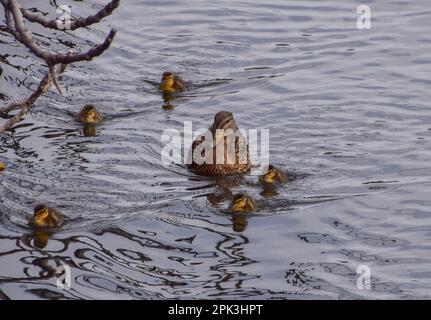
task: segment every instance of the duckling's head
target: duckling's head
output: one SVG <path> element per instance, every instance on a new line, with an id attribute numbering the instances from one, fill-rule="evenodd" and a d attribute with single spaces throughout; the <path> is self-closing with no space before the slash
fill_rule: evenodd
<path id="1" fill-rule="evenodd" d="M 37 226 L 44 226 L 45 224 L 45 222 L 49 215 L 49 208 L 42 204 L 38 204 L 40 205 L 36 205 L 34 209 L 34 215 L 30 222 L 34 225 Z"/>
<path id="2" fill-rule="evenodd" d="M 267 171 L 262 177 L 263 182 L 269 183 L 273 183 L 276 176 L 277 172 L 274 166 L 270 165 L 269 166 Z"/>
<path id="3" fill-rule="evenodd" d="M 93 123 L 98 122 L 97 116 L 98 118 L 98 112 L 95 106 L 93 105 L 87 105 L 83 107 L 82 113 L 87 123 Z"/>
<path id="4" fill-rule="evenodd" d="M 169 71 L 163 73 L 161 83 L 160 88 L 165 91 L 173 90 L 174 82 L 175 78 L 173 73 Z"/>
<path id="5" fill-rule="evenodd" d="M 256 205 L 253 199 L 248 196 L 249 195 L 243 194 L 239 194 L 234 196 L 231 210 L 234 212 L 242 212 L 255 211 L 256 209 Z"/>

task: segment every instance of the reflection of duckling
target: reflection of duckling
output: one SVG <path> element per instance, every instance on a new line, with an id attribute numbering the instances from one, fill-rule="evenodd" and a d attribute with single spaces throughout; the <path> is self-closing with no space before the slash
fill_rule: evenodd
<path id="1" fill-rule="evenodd" d="M 223 202 L 226 200 L 226 196 L 223 194 L 222 194 L 211 193 L 206 195 L 207 200 L 211 203 L 210 204 L 216 207 L 217 207 Z"/>
<path id="2" fill-rule="evenodd" d="M 83 129 L 83 133 L 85 137 L 95 137 L 96 135 L 96 126 L 92 124 L 84 124 Z"/>
<path id="3" fill-rule="evenodd" d="M 41 231 L 37 231 L 33 233 L 34 241 L 34 245 L 38 248 L 42 249 L 45 248 L 48 243 L 49 237 L 50 239 L 50 234 L 46 232 Z"/>
<path id="4" fill-rule="evenodd" d="M 186 86 L 184 80 L 179 76 L 173 73 L 168 71 L 163 73 L 161 82 L 159 86 L 159 89 L 166 93 L 180 92 L 185 91 Z"/>
<path id="5" fill-rule="evenodd" d="M 162 106 L 163 109 L 168 111 L 173 110 L 175 109 L 175 105 L 173 103 L 174 98 L 172 94 L 168 93 L 163 93 L 163 99 L 165 103 Z"/>
<path id="6" fill-rule="evenodd" d="M 246 141 L 240 132 L 233 117 L 232 113 L 225 111 L 221 111 L 216 114 L 212 125 L 207 132 L 197 137 L 193 143 L 190 151 L 188 168 L 198 174 L 210 176 L 222 176 L 246 173 L 250 169 L 250 165 L 249 149 Z M 205 153 L 207 148 L 212 148 L 212 154 L 206 155 Z M 223 148 L 224 154 L 216 151 Z M 211 137 L 210 141 L 205 140 Z M 229 140 L 234 144 L 230 145 Z M 224 146 L 219 145 L 224 142 Z"/>
<path id="7" fill-rule="evenodd" d="M 278 183 L 282 184 L 287 182 L 288 178 L 284 172 L 283 172 L 279 169 L 271 165 L 269 165 L 267 172 L 263 175 L 259 179 L 261 183 L 266 184 L 273 184 Z"/>
<path id="8" fill-rule="evenodd" d="M 238 194 L 233 197 L 233 201 L 230 210 L 234 212 L 240 212 L 244 213 L 249 212 L 253 212 L 257 210 L 258 208 L 257 204 L 256 204 L 255 200 L 246 194 Z"/>
<path id="9" fill-rule="evenodd" d="M 238 232 L 243 232 L 245 229 L 247 225 L 247 219 L 245 215 L 234 215 L 232 218 L 233 225 L 232 226 L 233 231 Z"/>
<path id="10" fill-rule="evenodd" d="M 95 106 L 91 105 L 86 105 L 77 116 L 77 121 L 86 124 L 98 124 L 102 123 L 103 119 L 101 113 L 97 110 Z"/>
<path id="11" fill-rule="evenodd" d="M 272 184 L 265 184 L 264 183 L 262 192 L 260 192 L 260 196 L 261 195 L 268 198 L 271 197 L 277 196 L 278 194 L 278 193 L 275 186 Z"/>
<path id="12" fill-rule="evenodd" d="M 43 205 L 37 205 L 34 209 L 34 216 L 29 219 L 29 224 L 33 227 L 43 229 L 49 229 L 60 228 L 63 226 L 64 220 L 63 216 L 57 210 L 47 206 Z"/>
<path id="13" fill-rule="evenodd" d="M 4 171 L 6 168 L 6 164 L 0 162 L 0 172 Z"/>

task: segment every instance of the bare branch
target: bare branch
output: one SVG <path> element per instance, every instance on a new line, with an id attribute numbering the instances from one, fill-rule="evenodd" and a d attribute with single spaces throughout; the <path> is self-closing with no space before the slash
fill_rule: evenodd
<path id="1" fill-rule="evenodd" d="M 7 114 L 11 111 L 18 108 L 22 105 L 23 101 L 15 101 L 0 109 L 0 116 L 6 115 Z"/>
<path id="2" fill-rule="evenodd" d="M 63 92 L 59 83 L 58 82 L 57 76 L 53 65 L 49 65 L 49 73 L 50 71 L 52 81 L 58 91 L 60 95 L 63 95 Z"/>
<path id="3" fill-rule="evenodd" d="M 84 18 L 80 18 L 76 20 L 71 22 L 70 26 L 70 30 L 73 30 L 91 25 L 99 22 L 104 18 L 110 15 L 120 4 L 120 0 L 114 0 L 109 3 L 102 9 L 94 15 Z M 47 28 L 59 30 L 56 19 L 52 20 L 49 20 L 42 16 L 38 14 L 33 13 L 21 7 L 21 11 L 23 15 L 28 21 L 38 23 Z"/>
<path id="4" fill-rule="evenodd" d="M 40 82 L 38 87 L 34 93 L 25 99 L 19 102 L 13 102 L 8 106 L 1 110 L 0 109 L 0 114 L 5 109 L 10 111 L 20 106 L 21 110 L 16 115 L 8 120 L 4 125 L 0 127 L 0 133 L 5 131 L 9 129 L 22 119 L 22 118 L 34 104 L 37 99 L 42 95 L 47 92 L 53 80 L 51 72 L 48 71 L 44 77 Z M 53 75 L 58 76 L 65 72 L 66 67 L 63 63 Z"/>
<path id="5" fill-rule="evenodd" d="M 27 29 L 24 22 L 24 16 L 28 21 L 38 23 L 48 28 L 58 29 L 56 20 L 50 21 L 39 15 L 22 8 L 19 4 L 17 0 L 0 0 L 4 8 L 7 27 L 8 32 L 14 36 L 16 40 L 25 45 L 35 55 L 45 61 L 49 69 L 45 76 L 40 82 L 36 91 L 24 100 L 13 102 L 6 106 L 0 109 L 0 116 L 8 114 L 12 110 L 20 108 L 20 111 L 13 117 L 8 120 L 4 125 L 0 127 L 0 132 L 4 132 L 20 121 L 40 96 L 47 92 L 52 83 L 62 95 L 61 85 L 58 82 L 57 77 L 63 73 L 67 65 L 73 62 L 91 60 L 102 53 L 109 48 L 117 32 L 112 28 L 104 42 L 84 52 L 73 53 L 69 52 L 65 54 L 56 53 L 43 48 L 36 43 L 33 38 L 31 33 Z M 72 30 L 90 25 L 99 22 L 105 17 L 109 15 L 119 6 L 120 0 L 113 0 L 102 9 L 95 15 L 73 21 L 70 26 Z M 61 64 L 57 71 L 54 69 L 57 64 Z"/>
<path id="6" fill-rule="evenodd" d="M 11 12 L 14 20 L 16 30 L 19 36 L 18 40 L 25 45 L 37 56 L 45 60 L 49 64 L 55 65 L 60 63 L 64 63 L 68 64 L 74 62 L 86 60 L 91 60 L 95 57 L 103 53 L 111 44 L 116 33 L 116 32 L 113 28 L 103 43 L 87 51 L 87 52 L 69 54 L 62 54 L 49 51 L 43 49 L 35 43 L 31 35 L 27 30 L 24 24 L 23 17 L 19 6 L 15 0 L 9 0 L 8 4 L 8 8 Z"/>
<path id="7" fill-rule="evenodd" d="M 111 29 L 109 34 L 104 41 L 104 42 L 92 48 L 85 52 L 77 53 L 69 53 L 65 54 L 53 53 L 49 53 L 48 57 L 47 57 L 46 61 L 55 65 L 60 63 L 67 64 L 79 61 L 89 61 L 96 57 L 100 55 L 109 48 L 114 38 L 116 33 L 116 29 Z"/>
<path id="8" fill-rule="evenodd" d="M 1 0 L 2 5 L 3 4 L 5 12 L 5 19 L 6 21 L 7 31 L 13 35 L 16 39 L 20 41 L 19 39 L 19 35 L 15 30 L 13 24 L 13 18 L 11 13 L 7 6 L 7 0 Z"/>

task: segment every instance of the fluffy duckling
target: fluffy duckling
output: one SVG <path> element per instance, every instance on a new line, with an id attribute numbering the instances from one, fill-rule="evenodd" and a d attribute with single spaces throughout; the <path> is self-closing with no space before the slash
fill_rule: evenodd
<path id="1" fill-rule="evenodd" d="M 160 85 L 159 84 L 159 89 L 166 93 L 182 92 L 185 91 L 186 87 L 184 80 L 179 76 L 178 75 L 173 73 L 173 72 L 168 71 L 163 73 Z"/>
<path id="2" fill-rule="evenodd" d="M 261 183 L 266 184 L 282 184 L 287 182 L 288 178 L 284 172 L 277 168 L 272 165 L 269 165 L 267 172 L 263 175 L 259 179 Z"/>
<path id="3" fill-rule="evenodd" d="M 6 164 L 0 162 L 0 172 L 4 171 L 6 168 Z"/>
<path id="4" fill-rule="evenodd" d="M 97 110 L 95 106 L 90 104 L 85 106 L 84 107 L 78 115 L 77 117 L 77 121 L 86 124 L 98 124 L 102 123 L 103 119 L 101 113 Z"/>
<path id="5" fill-rule="evenodd" d="M 43 229 L 52 229 L 61 228 L 64 223 L 64 219 L 62 214 L 55 209 L 42 204 L 39 204 L 34 209 L 34 213 L 33 217 L 30 217 L 29 221 L 29 225 L 36 228 Z"/>
<path id="6" fill-rule="evenodd" d="M 225 111 L 220 111 L 215 116 L 213 123 L 207 132 L 197 137 L 191 147 L 187 166 L 189 170 L 201 175 L 212 176 L 225 176 L 239 174 L 243 174 L 249 171 L 251 165 L 248 145 L 245 139 L 239 131 L 232 113 Z M 212 154 L 205 155 L 205 151 L 211 147 Z M 223 148 L 224 153 L 217 152 L 218 148 Z M 227 143 L 232 141 L 233 145 Z M 224 142 L 224 147 L 220 145 Z M 212 156 L 212 158 L 206 159 Z"/>
<path id="7" fill-rule="evenodd" d="M 247 212 L 253 212 L 257 210 L 258 208 L 257 204 L 256 204 L 255 200 L 246 194 L 238 194 L 233 197 L 233 199 L 232 204 L 230 210 L 234 212 L 246 213 Z"/>

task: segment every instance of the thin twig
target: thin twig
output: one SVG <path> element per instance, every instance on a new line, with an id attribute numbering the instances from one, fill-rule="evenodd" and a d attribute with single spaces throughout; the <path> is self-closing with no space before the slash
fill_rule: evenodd
<path id="1" fill-rule="evenodd" d="M 53 78 L 51 72 L 48 71 L 44 77 L 40 82 L 38 87 L 34 93 L 24 100 L 19 103 L 21 108 L 19 112 L 13 117 L 8 120 L 4 125 L 0 127 L 0 133 L 4 132 L 9 129 L 22 119 L 22 118 L 34 104 L 37 99 L 42 95 L 47 92 L 51 84 Z M 66 65 L 62 64 L 54 74 L 57 76 L 61 75 L 66 70 Z"/>
<path id="2" fill-rule="evenodd" d="M 20 121 L 40 96 L 46 92 L 53 83 L 61 95 L 63 93 L 60 85 L 58 82 L 57 77 L 64 73 L 67 64 L 79 61 L 91 60 L 102 53 L 109 48 L 115 36 L 116 32 L 113 28 L 103 42 L 85 52 L 75 53 L 70 52 L 63 54 L 50 51 L 39 46 L 34 40 L 31 33 L 27 29 L 24 22 L 24 16 L 28 21 L 38 23 L 48 28 L 59 30 L 57 24 L 57 20 L 48 20 L 41 16 L 24 9 L 19 5 L 17 0 L 0 0 L 5 12 L 5 18 L 8 32 L 14 36 L 16 40 L 22 43 L 28 48 L 38 57 L 44 60 L 48 66 L 49 70 L 41 80 L 37 89 L 32 95 L 23 100 L 13 102 L 0 109 L 0 116 L 6 115 L 11 111 L 19 108 L 20 110 L 16 115 L 8 120 L 4 125 L 0 127 L 0 132 L 4 132 Z M 85 27 L 100 21 L 105 17 L 109 15 L 119 6 L 120 0 L 111 0 L 107 5 L 94 15 L 86 18 L 81 18 L 72 22 L 70 28 L 73 30 L 78 28 Z M 61 64 L 57 71 L 54 69 L 57 64 Z"/>
<path id="3" fill-rule="evenodd" d="M 91 60 L 95 57 L 103 53 L 110 45 L 115 37 L 116 31 L 112 29 L 104 42 L 99 45 L 94 47 L 87 51 L 82 53 L 64 54 L 57 53 L 42 49 L 33 39 L 31 35 L 27 30 L 25 26 L 20 8 L 16 0 L 9 0 L 7 8 L 12 14 L 16 30 L 19 36 L 18 40 L 26 46 L 37 56 L 46 61 L 48 65 L 51 64 L 55 65 L 61 63 L 67 64 L 78 61 Z"/>
<path id="4" fill-rule="evenodd" d="M 99 22 L 104 18 L 110 15 L 120 4 L 120 0 L 113 0 L 98 12 L 94 15 L 84 18 L 80 18 L 70 22 L 70 30 L 74 30 L 79 28 L 86 27 Z M 49 20 L 42 16 L 38 14 L 33 13 L 23 8 L 20 8 L 23 15 L 28 21 L 38 23 L 47 28 L 56 29 L 54 30 L 59 30 L 56 18 L 53 20 Z"/>
<path id="5" fill-rule="evenodd" d="M 53 65 L 49 65 L 48 67 L 51 74 L 51 79 L 53 83 L 58 91 L 60 95 L 63 95 L 63 91 L 59 83 L 58 82 L 57 76 Z"/>

